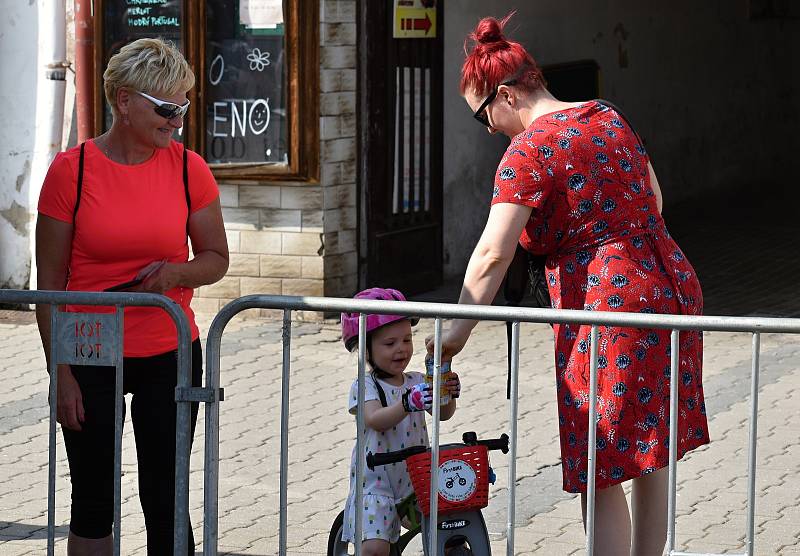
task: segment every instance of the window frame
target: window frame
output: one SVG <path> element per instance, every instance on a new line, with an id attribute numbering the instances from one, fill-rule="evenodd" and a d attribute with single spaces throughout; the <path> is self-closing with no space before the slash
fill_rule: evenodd
<path id="1" fill-rule="evenodd" d="M 284 0 L 286 59 L 288 63 L 286 88 L 288 103 L 289 164 L 254 163 L 208 164 L 217 180 L 319 183 L 319 94 L 319 0 Z M 184 21 L 181 29 L 184 55 L 195 72 L 197 85 L 187 94 L 193 108 L 188 111 L 184 133 L 184 145 L 205 157 L 206 130 L 205 113 L 206 60 L 205 43 L 206 31 L 205 22 L 206 10 L 205 1 L 183 0 Z M 94 136 L 103 133 L 105 99 L 102 76 L 105 69 L 104 33 L 103 24 L 104 4 L 112 0 L 95 0 L 94 37 Z"/>

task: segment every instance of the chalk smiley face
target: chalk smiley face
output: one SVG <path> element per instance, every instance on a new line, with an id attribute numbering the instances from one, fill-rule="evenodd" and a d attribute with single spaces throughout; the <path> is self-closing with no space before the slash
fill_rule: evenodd
<path id="1" fill-rule="evenodd" d="M 248 120 L 250 129 L 253 134 L 258 135 L 264 132 L 268 127 L 270 119 L 270 111 L 267 99 L 258 99 L 253 102 L 250 108 Z"/>

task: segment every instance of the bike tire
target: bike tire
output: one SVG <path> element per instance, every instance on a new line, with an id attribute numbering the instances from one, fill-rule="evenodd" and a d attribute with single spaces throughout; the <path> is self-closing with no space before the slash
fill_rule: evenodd
<path id="1" fill-rule="evenodd" d="M 335 519 L 331 527 L 328 539 L 328 543 L 327 556 L 344 556 L 348 554 L 348 542 L 341 540 L 344 520 L 344 511 L 341 511 Z"/>

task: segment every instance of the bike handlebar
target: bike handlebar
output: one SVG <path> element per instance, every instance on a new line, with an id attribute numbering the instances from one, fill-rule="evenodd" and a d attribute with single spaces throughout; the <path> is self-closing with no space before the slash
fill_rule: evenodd
<path id="1" fill-rule="evenodd" d="M 390 452 L 373 454 L 372 452 L 368 452 L 366 459 L 367 467 L 373 471 L 375 466 L 379 466 L 386 465 L 403 461 L 408 457 L 426 452 L 428 449 L 424 446 L 414 446 L 402 450 Z"/>
<path id="2" fill-rule="evenodd" d="M 488 450 L 499 450 L 506 454 L 509 449 L 509 439 L 508 435 L 504 433 L 501 437 L 496 439 L 478 440 L 476 444 L 486 446 Z"/>
<path id="3" fill-rule="evenodd" d="M 371 451 L 366 455 L 366 462 L 369 469 L 373 471 L 375 466 L 386 465 L 403 461 L 411 456 L 427 452 L 429 449 L 424 446 L 413 446 L 402 450 L 390 452 L 373 454 Z M 475 433 L 464 433 L 464 445 L 481 445 L 486 446 L 488 450 L 499 450 L 504 453 L 508 453 L 509 438 L 507 434 L 502 434 L 500 438 L 483 440 L 477 440 Z"/>

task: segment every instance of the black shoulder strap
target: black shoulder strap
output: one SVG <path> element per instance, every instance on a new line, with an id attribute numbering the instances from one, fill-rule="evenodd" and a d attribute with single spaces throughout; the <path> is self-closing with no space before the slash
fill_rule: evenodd
<path id="1" fill-rule="evenodd" d="M 600 104 L 617 112 L 627 124 L 636 137 L 638 142 L 644 147 L 644 143 L 642 139 L 636 129 L 631 122 L 619 107 L 609 101 L 602 99 L 595 100 Z"/>
<path id="2" fill-rule="evenodd" d="M 186 229 L 187 237 L 189 234 L 189 218 L 191 214 L 191 201 L 189 189 L 188 164 L 188 152 L 186 147 L 184 145 L 183 156 L 183 181 L 184 185 L 185 195 L 187 206 L 187 216 Z"/>
<path id="3" fill-rule="evenodd" d="M 73 212 L 73 228 L 75 225 L 76 217 L 80 204 L 82 192 L 82 186 L 84 169 L 85 147 L 85 142 L 80 145 L 79 167 L 78 170 L 76 200 Z M 189 218 L 191 211 L 191 201 L 189 189 L 188 168 L 188 153 L 186 147 L 184 147 L 183 156 L 183 181 L 186 201 L 188 210 L 186 226 L 187 237 L 189 233 Z"/>
<path id="4" fill-rule="evenodd" d="M 73 212 L 72 224 L 74 229 L 76 221 L 76 217 L 80 204 L 82 192 L 83 172 L 84 168 L 85 146 L 85 142 L 81 144 L 80 149 L 79 163 L 77 181 L 76 200 Z"/>
<path id="5" fill-rule="evenodd" d="M 388 405 L 385 393 L 383 389 L 378 381 L 372 373 L 371 375 L 378 392 L 379 397 L 382 407 L 387 407 Z"/>

